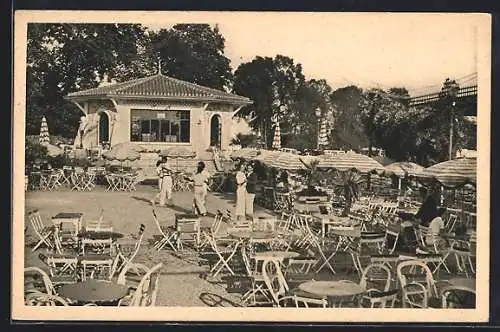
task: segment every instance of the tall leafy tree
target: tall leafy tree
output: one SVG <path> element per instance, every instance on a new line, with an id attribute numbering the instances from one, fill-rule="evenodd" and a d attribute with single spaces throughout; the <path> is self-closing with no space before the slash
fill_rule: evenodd
<path id="1" fill-rule="evenodd" d="M 302 66 L 290 58 L 282 55 L 277 55 L 274 59 L 269 57 L 262 57 L 258 56 L 250 62 L 241 64 L 235 72 L 234 89 L 235 93 L 248 97 L 254 101 L 253 105 L 246 106 L 241 112 L 242 116 L 248 115 L 252 118 L 251 125 L 260 132 L 268 147 L 272 143 L 273 127 L 275 121 L 279 121 L 281 126 L 284 142 L 286 142 L 286 135 L 293 132 L 293 125 L 296 121 L 298 117 L 297 111 L 294 106 L 298 93 L 306 81 L 302 71 Z"/>
<path id="2" fill-rule="evenodd" d="M 78 109 L 63 99 L 66 94 L 78 90 L 96 87 L 106 77 L 112 79 L 120 76 L 120 69 L 131 65 L 137 54 L 137 42 L 144 36 L 144 28 L 139 25 L 131 24 L 36 24 L 28 24 L 27 71 L 27 91 L 26 130 L 27 134 L 38 134 L 42 115 L 47 117 L 50 133 L 67 137 L 74 137 L 80 113 Z"/>
<path id="3" fill-rule="evenodd" d="M 363 127 L 361 112 L 360 101 L 363 97 L 363 91 L 354 85 L 336 89 L 330 96 L 332 105 L 335 110 L 335 121 L 333 133 L 334 146 L 338 148 L 349 149 L 359 149 L 368 145 L 368 138 Z"/>
<path id="4" fill-rule="evenodd" d="M 216 89 L 229 89 L 232 84 L 232 71 L 230 65 L 230 60 L 224 55 L 225 41 L 217 26 L 213 28 L 206 24 L 176 24 L 170 29 L 163 29 L 155 33 L 150 33 L 151 43 L 150 55 L 159 57 L 162 61 L 162 71 L 166 74 L 173 77 Z"/>
<path id="5" fill-rule="evenodd" d="M 475 148 L 475 133 L 472 126 L 465 121 L 463 115 L 469 105 L 465 106 L 447 93 L 446 81 L 440 97 L 436 103 L 415 107 L 410 106 L 407 90 L 403 88 L 395 88 L 385 91 L 378 89 L 369 90 L 364 93 L 360 103 L 364 128 L 372 144 L 385 150 L 388 157 L 400 161 L 407 160 L 416 162 L 424 166 L 428 166 L 448 159 L 449 137 L 451 111 L 454 115 L 453 136 L 453 153 L 460 148 Z"/>

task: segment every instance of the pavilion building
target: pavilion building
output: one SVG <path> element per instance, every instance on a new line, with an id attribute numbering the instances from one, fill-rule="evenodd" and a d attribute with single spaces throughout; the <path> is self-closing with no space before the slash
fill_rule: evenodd
<path id="1" fill-rule="evenodd" d="M 68 94 L 65 98 L 75 104 L 84 114 L 75 142 L 75 147 L 90 149 L 101 147 L 104 145 L 113 146 L 119 143 L 130 142 L 150 152 L 163 150 L 175 147 L 182 147 L 195 153 L 198 159 L 202 159 L 211 146 L 223 151 L 229 150 L 232 137 L 231 125 L 233 116 L 243 107 L 253 103 L 249 98 L 202 86 L 163 75 L 159 72 L 155 75 L 119 83 L 111 84 Z"/>

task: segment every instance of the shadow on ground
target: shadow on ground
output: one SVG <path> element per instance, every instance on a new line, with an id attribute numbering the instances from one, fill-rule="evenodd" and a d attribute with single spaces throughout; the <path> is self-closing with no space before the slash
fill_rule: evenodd
<path id="1" fill-rule="evenodd" d="M 241 307 L 243 306 L 239 304 L 220 296 L 220 295 L 205 292 L 200 294 L 199 299 L 205 304 L 210 307 Z"/>

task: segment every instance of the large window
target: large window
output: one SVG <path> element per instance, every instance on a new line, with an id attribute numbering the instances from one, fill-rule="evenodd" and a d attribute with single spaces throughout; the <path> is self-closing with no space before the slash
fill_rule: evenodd
<path id="1" fill-rule="evenodd" d="M 136 109 L 131 109 L 131 141 L 140 142 L 173 142 L 190 143 L 190 111 L 160 111 Z"/>

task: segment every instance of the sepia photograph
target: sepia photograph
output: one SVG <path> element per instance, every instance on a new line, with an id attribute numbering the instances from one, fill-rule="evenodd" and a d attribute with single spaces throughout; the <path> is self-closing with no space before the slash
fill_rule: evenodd
<path id="1" fill-rule="evenodd" d="M 12 254 L 12 320 L 95 320 L 357 322 L 486 322 L 489 313 L 491 16 L 477 13 L 395 13 L 16 11 L 14 37 L 14 120 Z"/>

